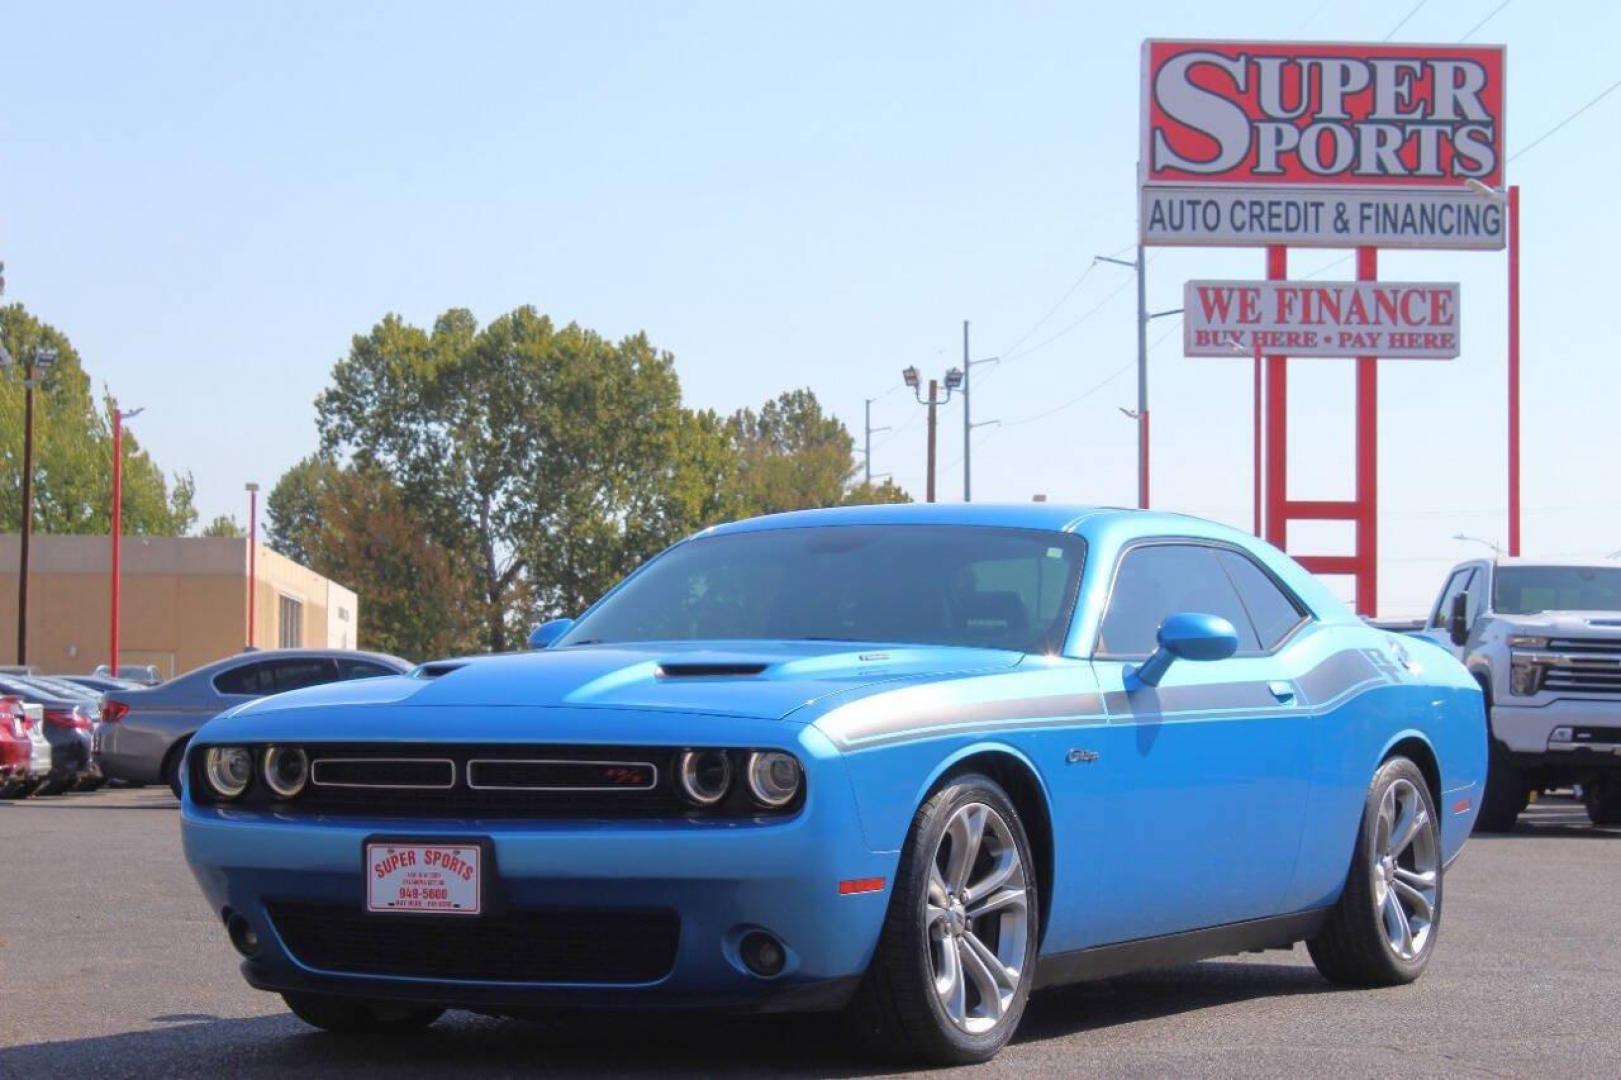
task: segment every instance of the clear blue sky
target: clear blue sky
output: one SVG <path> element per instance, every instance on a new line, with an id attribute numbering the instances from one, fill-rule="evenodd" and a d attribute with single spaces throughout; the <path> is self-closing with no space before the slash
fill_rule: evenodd
<path id="1" fill-rule="evenodd" d="M 905 364 L 937 372 L 959 361 L 961 319 L 972 319 L 976 354 L 1004 353 L 1023 337 L 1023 357 L 984 371 L 974 413 L 1008 422 L 976 437 L 975 497 L 1128 503 L 1134 498 L 1134 431 L 1115 408 L 1134 403 L 1132 301 L 1128 272 L 1099 267 L 1032 336 L 1024 337 L 1100 253 L 1117 253 L 1133 240 L 1139 46 L 1144 36 L 1380 40 L 1414 9 L 1414 0 L 1079 5 L 885 4 L 5 4 L 0 7 L 0 249 L 14 298 L 71 334 L 96 380 L 147 412 L 135 423 L 161 466 L 195 473 L 201 514 L 244 513 L 243 481 L 270 483 L 315 445 L 312 400 L 351 338 L 391 310 L 424 325 L 446 306 L 468 306 L 485 320 L 524 302 L 615 336 L 641 329 L 675 354 L 689 403 L 729 410 L 809 385 L 860 435 L 863 398 L 877 396 L 875 468 L 922 494 L 922 411 L 894 388 Z M 1621 174 L 1621 92 L 1509 167 L 1525 194 L 1526 551 L 1601 554 L 1621 546 L 1621 505 L 1608 465 L 1621 458 L 1621 379 L 1601 316 L 1613 306 L 1621 220 L 1604 177 Z M 1504 539 L 1504 258 L 1500 253 L 1386 255 L 1386 276 L 1463 282 L 1463 358 L 1451 364 L 1387 362 L 1382 380 L 1383 609 L 1394 613 L 1423 607 L 1446 563 L 1481 549 L 1450 540 L 1454 532 Z M 1156 503 L 1246 525 L 1249 515 L 1248 364 L 1183 358 L 1174 319 L 1153 327 Z M 1507 44 L 1511 154 L 1621 76 L 1621 61 L 1591 43 L 1621 40 L 1621 8 L 1513 0 L 1472 39 Z M 1350 495 L 1351 379 L 1348 361 L 1294 364 L 1294 497 Z M 1149 262 L 1150 307 L 1175 308 L 1186 277 L 1261 276 L 1260 252 L 1163 250 Z M 1398 40 L 1456 42 L 1501 0 L 1429 0 L 1399 29 Z M 943 496 L 960 497 L 961 414 L 954 403 L 942 416 Z M 1329 526 L 1294 534 L 1297 549 L 1345 550 L 1350 536 Z M 1293 266 L 1311 273 L 1338 255 L 1301 252 Z"/>

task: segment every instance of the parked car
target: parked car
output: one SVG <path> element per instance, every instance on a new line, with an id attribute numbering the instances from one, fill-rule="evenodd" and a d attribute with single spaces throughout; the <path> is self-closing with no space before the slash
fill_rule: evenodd
<path id="1" fill-rule="evenodd" d="M 1612 562 L 1570 562 L 1517 558 L 1472 560 L 1455 567 L 1446 577 L 1423 634 L 1454 653 L 1474 675 L 1486 696 L 1491 736 L 1488 780 L 1477 828 L 1495 832 L 1510 831 L 1534 792 L 1574 786 L 1579 788 L 1590 820 L 1598 825 L 1621 825 L 1621 567 Z"/>
<path id="2" fill-rule="evenodd" d="M 51 677 L 57 680 L 74 683 L 99 693 L 116 690 L 138 689 L 147 684 L 139 683 L 132 680 L 106 675 L 82 675 L 62 674 Z"/>
<path id="3" fill-rule="evenodd" d="M 168 783 L 178 796 L 181 783 L 179 767 L 190 737 L 202 724 L 229 707 L 264 696 L 320 684 L 393 675 L 410 671 L 412 664 L 395 656 L 358 651 L 306 649 L 245 652 L 204 666 L 155 687 L 107 692 L 98 758 L 107 778 L 135 783 Z"/>
<path id="4" fill-rule="evenodd" d="M 57 794 L 80 786 L 93 784 L 100 774 L 94 767 L 92 750 L 94 714 L 100 707 L 75 694 L 71 695 L 21 676 L 0 676 L 0 695 L 15 696 L 41 707 L 45 737 L 52 748 L 52 766 L 47 780 L 39 789 L 40 794 Z"/>
<path id="5" fill-rule="evenodd" d="M 112 672 L 108 665 L 102 664 L 94 669 L 93 674 L 97 676 L 111 676 L 130 681 L 142 686 L 156 686 L 164 681 L 162 674 L 155 665 L 120 665 L 116 673 Z"/>
<path id="6" fill-rule="evenodd" d="M 541 627 L 534 652 L 425 663 L 408 677 L 306 689 L 231 709 L 195 735 L 182 804 L 183 848 L 253 987 L 278 992 L 303 1020 L 330 1031 L 396 1031 L 429 1025 L 448 1006 L 500 1013 L 568 1006 L 844 1009 L 856 1030 L 905 1055 L 948 1064 L 991 1058 L 1014 1032 L 1032 988 L 1304 940 L 1323 975 L 1346 986 L 1389 986 L 1418 978 L 1434 951 L 1446 868 L 1468 838 L 1486 768 L 1482 693 L 1461 665 L 1435 645 L 1368 627 L 1285 554 L 1244 533 L 1184 516 L 1039 504 L 864 507 L 782 514 L 710 529 L 644 564 L 579 619 Z"/>
<path id="7" fill-rule="evenodd" d="M 51 746 L 44 733 L 43 708 L 15 696 L 0 697 L 0 798 L 15 798 L 32 794 L 46 784 L 51 770 Z"/>

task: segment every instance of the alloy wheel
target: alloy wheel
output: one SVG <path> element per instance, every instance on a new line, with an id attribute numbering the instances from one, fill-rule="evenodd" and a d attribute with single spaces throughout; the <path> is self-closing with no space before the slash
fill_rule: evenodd
<path id="1" fill-rule="evenodd" d="M 1436 825 L 1418 788 L 1407 779 L 1398 778 L 1384 791 L 1378 813 L 1373 858 L 1374 899 L 1389 948 L 1402 960 L 1412 962 L 1424 952 L 1434 928 L 1439 882 L 1439 846 Z"/>
<path id="2" fill-rule="evenodd" d="M 1026 870 L 1009 825 L 994 808 L 975 801 L 958 808 L 947 823 L 931 862 L 924 928 L 935 992 L 945 1013 L 956 1026 L 973 1035 L 994 1029 L 1010 1008 L 1023 976 L 1030 921 L 1026 885 Z"/>

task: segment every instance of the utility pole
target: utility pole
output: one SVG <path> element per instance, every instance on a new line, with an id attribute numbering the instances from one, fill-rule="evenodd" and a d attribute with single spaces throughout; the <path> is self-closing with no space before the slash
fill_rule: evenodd
<path id="1" fill-rule="evenodd" d="M 928 396 L 925 400 L 921 393 L 919 371 L 914 365 L 903 370 L 903 379 L 906 385 L 914 389 L 914 394 L 919 404 L 925 405 L 928 409 L 926 461 L 927 461 L 926 501 L 932 503 L 936 501 L 936 470 L 937 410 L 939 406 L 948 403 L 953 392 L 962 386 L 963 372 L 955 368 L 948 370 L 945 375 L 946 394 L 943 399 L 939 397 L 939 379 L 930 379 L 928 385 Z"/>
<path id="2" fill-rule="evenodd" d="M 244 486 L 250 497 L 248 551 L 247 612 L 247 648 L 252 651 L 255 647 L 256 558 L 257 514 L 257 494 L 260 486 L 255 482 L 249 482 Z"/>
<path id="3" fill-rule="evenodd" d="M 872 468 L 872 445 L 871 441 L 873 433 L 891 430 L 888 426 L 873 427 L 871 421 L 871 406 L 876 399 L 868 397 L 865 401 L 864 447 L 863 451 L 865 475 L 865 485 L 870 489 L 873 477 Z"/>
<path id="4" fill-rule="evenodd" d="M 1138 508 L 1147 509 L 1150 503 L 1150 434 L 1147 354 L 1147 324 L 1154 319 L 1182 313 L 1180 308 L 1151 313 L 1147 310 L 1144 247 L 1138 242 L 1134 261 L 1129 261 L 1110 256 L 1099 255 L 1094 257 L 1094 262 L 1103 262 L 1131 269 L 1136 275 L 1137 297 L 1137 360 L 1138 378 L 1136 411 L 1121 410 L 1137 422 L 1138 450 Z"/>
<path id="5" fill-rule="evenodd" d="M 963 364 L 962 369 L 963 425 L 963 499 L 965 503 L 971 501 L 971 438 L 974 427 L 997 425 L 1001 421 L 972 422 L 970 412 L 970 381 L 971 371 L 974 366 L 998 362 L 998 356 L 975 360 L 970 358 L 969 334 L 970 326 L 969 320 L 963 320 Z"/>

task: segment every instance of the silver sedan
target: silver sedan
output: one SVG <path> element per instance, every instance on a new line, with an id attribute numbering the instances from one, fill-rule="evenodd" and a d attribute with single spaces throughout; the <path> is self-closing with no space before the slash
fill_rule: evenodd
<path id="1" fill-rule="evenodd" d="M 179 794 L 179 766 L 190 737 L 203 723 L 238 703 L 304 687 L 340 681 L 404 674 L 412 669 L 410 662 L 384 654 L 339 650 L 298 649 L 249 652 L 226 658 L 149 688 L 107 692 L 95 755 L 106 777 L 133 783 L 167 783 Z"/>

